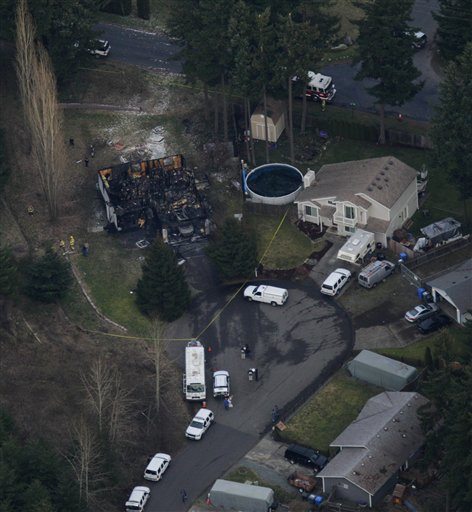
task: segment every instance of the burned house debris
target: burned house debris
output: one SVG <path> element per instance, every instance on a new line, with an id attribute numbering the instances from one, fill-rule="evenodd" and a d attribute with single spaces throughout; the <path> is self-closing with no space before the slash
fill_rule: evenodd
<path id="1" fill-rule="evenodd" d="M 129 162 L 98 170 L 98 186 L 105 203 L 108 224 L 106 229 L 120 232 L 141 229 L 148 231 L 162 230 L 164 236 L 190 237 L 204 234 L 208 229 L 208 208 L 205 200 L 197 188 L 193 171 L 186 169 L 184 156 L 178 154 L 157 159 L 135 162 Z"/>

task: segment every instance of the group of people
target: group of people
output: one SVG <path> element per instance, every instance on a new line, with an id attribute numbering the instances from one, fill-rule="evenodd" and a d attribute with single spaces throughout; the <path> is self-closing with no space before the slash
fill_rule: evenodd
<path id="1" fill-rule="evenodd" d="M 74 252 L 75 250 L 75 239 L 73 235 L 70 235 L 68 240 L 69 244 L 69 252 Z M 88 256 L 89 254 L 89 245 L 86 241 L 82 246 L 82 252 L 83 256 Z M 66 243 L 64 239 L 60 239 L 59 246 L 63 254 L 66 254 Z"/>

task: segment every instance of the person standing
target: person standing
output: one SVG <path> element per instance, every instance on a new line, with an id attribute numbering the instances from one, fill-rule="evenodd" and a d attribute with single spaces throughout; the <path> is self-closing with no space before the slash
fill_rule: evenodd
<path id="1" fill-rule="evenodd" d="M 186 502 L 188 498 L 188 496 L 185 489 L 181 489 L 180 494 L 181 492 L 181 498 L 183 503 L 187 503 Z"/>
<path id="2" fill-rule="evenodd" d="M 225 397 L 223 403 L 225 411 L 226 410 L 228 410 L 230 406 L 230 402 L 229 397 Z"/>
<path id="3" fill-rule="evenodd" d="M 89 161 L 87 157 L 85 158 L 84 159 L 84 164 L 86 168 L 88 167 L 89 163 Z"/>

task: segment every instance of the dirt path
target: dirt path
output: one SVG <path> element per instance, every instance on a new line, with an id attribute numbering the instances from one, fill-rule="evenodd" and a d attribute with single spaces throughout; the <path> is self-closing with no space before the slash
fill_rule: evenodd
<path id="1" fill-rule="evenodd" d="M 73 109 L 96 110 L 114 111 L 127 112 L 143 112 L 140 107 L 125 107 L 113 105 L 104 104 L 96 103 L 61 103 L 59 104 L 62 108 L 67 109 Z"/>

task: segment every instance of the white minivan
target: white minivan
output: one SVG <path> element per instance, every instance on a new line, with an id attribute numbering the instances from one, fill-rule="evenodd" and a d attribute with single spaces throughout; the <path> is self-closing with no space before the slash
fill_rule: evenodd
<path id="1" fill-rule="evenodd" d="M 155 481 L 159 481 L 168 467 L 171 461 L 171 456 L 167 454 L 161 453 L 156 453 L 150 460 L 144 472 L 144 478 L 148 480 Z"/>
<path id="2" fill-rule="evenodd" d="M 287 301 L 288 297 L 288 292 L 286 289 L 265 285 L 259 285 L 257 286 L 248 286 L 244 291 L 244 296 L 249 302 L 253 301 L 257 301 L 267 303 L 273 306 L 282 305 Z"/>
<path id="3" fill-rule="evenodd" d="M 320 291 L 324 294 L 332 296 L 335 296 L 347 282 L 351 276 L 351 272 L 348 270 L 343 268 L 339 268 L 334 271 L 326 278 L 321 287 Z"/>
<path id="4" fill-rule="evenodd" d="M 139 486 L 134 488 L 125 505 L 126 512 L 142 512 L 149 498 L 151 492 L 149 488 L 143 486 Z"/>

